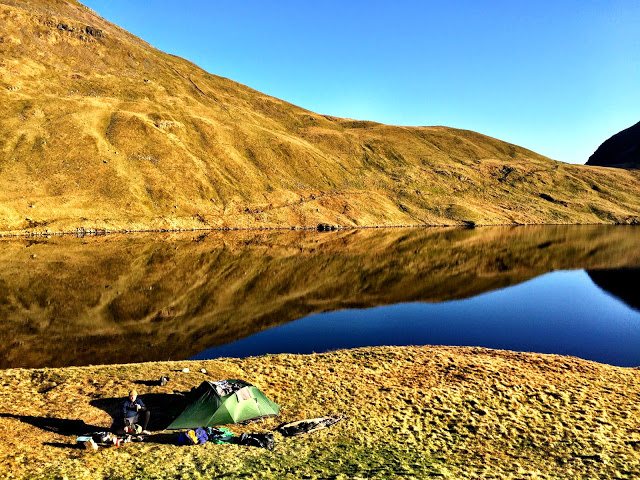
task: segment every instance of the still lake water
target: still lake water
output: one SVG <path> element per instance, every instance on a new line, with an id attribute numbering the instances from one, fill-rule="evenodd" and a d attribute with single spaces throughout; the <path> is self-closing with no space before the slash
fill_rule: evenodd
<path id="1" fill-rule="evenodd" d="M 332 232 L 217 232 L 72 238 L 0 239 L 0 367 L 43 367 L 255 355 L 286 352 L 305 353 L 374 345 L 462 345 L 570 355 L 620 366 L 640 366 L 640 228 L 631 226 L 549 226 L 541 227 L 442 228 L 355 230 Z"/>
<path id="2" fill-rule="evenodd" d="M 207 359 L 228 356 L 233 357 L 271 353 L 308 353 L 363 346 L 400 345 L 438 345 L 479 346 L 500 349 L 568 355 L 620 366 L 640 366 L 640 312 L 598 287 L 584 270 L 549 273 L 519 285 L 476 296 L 472 298 L 435 304 L 423 303 L 405 303 L 368 309 L 356 309 L 316 314 L 226 345 L 209 349 L 192 358 Z"/>

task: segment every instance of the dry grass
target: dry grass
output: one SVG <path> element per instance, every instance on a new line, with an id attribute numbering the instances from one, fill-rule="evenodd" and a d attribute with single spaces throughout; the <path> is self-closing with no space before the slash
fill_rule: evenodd
<path id="1" fill-rule="evenodd" d="M 183 59 L 162 53 L 73 1 L 4 0 L 0 2 L 0 198 L 0 231 L 19 233 L 89 229 L 121 230 L 283 226 L 309 226 L 323 222 L 351 226 L 369 225 L 563 223 L 636 223 L 640 215 L 640 172 L 560 164 L 526 149 L 475 133 L 443 127 L 398 127 L 318 115 L 226 79 L 211 75 Z"/>
<path id="2" fill-rule="evenodd" d="M 621 170 L 560 164 L 527 150 L 476 133 L 440 127 L 403 128 L 317 115 L 206 72 L 186 61 L 158 51 L 73 1 L 0 0 L 0 231 L 19 233 L 94 229 L 119 230 L 312 225 L 322 222 L 344 225 L 547 223 L 632 223 L 640 217 L 640 173 Z M 340 478 L 482 477 L 517 478 L 632 478 L 640 476 L 639 372 L 560 357 L 490 351 L 425 347 L 365 349 L 302 357 L 289 355 L 218 361 L 139 364 L 58 369 L 0 371 L 0 474 L 9 478 Z M 165 387 L 137 386 L 152 405 L 153 394 L 172 395 L 199 383 L 204 375 L 170 372 L 185 366 L 208 369 L 210 378 L 241 377 L 253 382 L 284 407 L 285 421 L 339 412 L 351 416 L 351 421 L 302 439 L 280 439 L 274 451 L 209 444 L 187 449 L 154 441 L 91 453 L 71 448 L 75 436 L 51 432 L 48 427 L 62 426 L 68 434 L 75 418 L 104 429 L 110 423 L 109 410 L 134 382 L 152 380 L 169 371 L 173 380 Z M 126 285 L 139 284 L 136 267 Z M 33 302 L 47 311 L 45 296 Z"/>
<path id="3" fill-rule="evenodd" d="M 59 369 L 11 370 L 1 371 L 0 473 L 9 478 L 457 478 L 637 478 L 640 474 L 640 371 L 604 365 L 568 357 L 498 351 L 476 348 L 430 347 L 405 347 L 397 348 L 369 348 L 305 356 L 287 355 L 191 362 L 152 363 Z M 287 421 L 335 413 L 347 414 L 351 420 L 305 437 L 289 439 L 277 435 L 274 451 L 231 445 L 178 446 L 165 443 L 163 432 L 156 432 L 147 443 L 102 449 L 95 453 L 72 448 L 74 437 L 46 430 L 58 420 L 81 419 L 95 428 L 107 428 L 111 418 L 104 410 L 117 405 L 133 383 L 151 380 L 169 372 L 171 380 L 167 387 L 136 385 L 158 416 L 167 409 L 166 400 L 206 379 L 243 378 L 252 382 L 283 407 L 281 420 Z M 270 430 L 280 421 L 275 419 L 250 426 L 232 426 L 233 432 Z M 193 373 L 176 372 L 188 365 Z M 206 367 L 207 375 L 197 371 Z"/>

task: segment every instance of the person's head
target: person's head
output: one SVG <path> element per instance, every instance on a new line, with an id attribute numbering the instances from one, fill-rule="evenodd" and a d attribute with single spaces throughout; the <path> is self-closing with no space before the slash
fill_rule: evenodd
<path id="1" fill-rule="evenodd" d="M 137 396 L 137 391 L 135 390 L 131 390 L 129 393 L 129 398 L 132 402 L 136 400 Z"/>

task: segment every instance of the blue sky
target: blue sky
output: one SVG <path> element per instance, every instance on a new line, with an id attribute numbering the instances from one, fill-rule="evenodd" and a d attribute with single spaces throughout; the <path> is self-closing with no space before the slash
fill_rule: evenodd
<path id="1" fill-rule="evenodd" d="M 501 0 L 393 1 L 327 0 L 213 1 L 84 0 L 85 4 L 107 19 L 123 27 L 159 49 L 189 59 L 211 73 L 227 77 L 258 90 L 319 113 L 399 125 L 441 125 L 469 129 L 516 144 L 563 162 L 584 163 L 600 144 L 611 135 L 640 121 L 640 0 Z"/>

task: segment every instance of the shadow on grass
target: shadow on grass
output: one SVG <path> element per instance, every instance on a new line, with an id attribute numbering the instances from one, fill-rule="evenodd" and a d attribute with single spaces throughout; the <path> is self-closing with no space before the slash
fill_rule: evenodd
<path id="1" fill-rule="evenodd" d="M 173 432 L 169 433 L 163 432 L 165 433 L 155 433 L 145 436 L 143 442 L 145 443 L 166 444 L 170 444 L 177 445 L 177 440 L 178 432 Z"/>
<path id="2" fill-rule="evenodd" d="M 46 417 L 41 417 L 25 415 L 19 415 L 7 413 L 0 413 L 0 417 L 7 418 L 13 418 L 34 426 L 43 430 L 67 436 L 79 436 L 98 431 L 105 430 L 105 427 L 86 424 L 83 420 L 73 419 L 65 419 Z"/>
<path id="3" fill-rule="evenodd" d="M 88 424 L 79 419 L 69 419 L 0 413 L 0 418 L 12 418 L 36 427 L 46 431 L 74 438 L 79 436 L 90 435 L 97 432 L 110 431 L 119 435 L 123 434 L 122 416 L 121 411 L 122 404 L 125 399 L 112 397 L 90 400 L 90 405 L 101 409 L 110 415 L 112 419 L 111 426 L 101 426 Z M 171 444 L 176 443 L 176 433 L 163 432 L 166 428 L 181 411 L 185 405 L 185 394 L 178 392 L 173 394 L 155 393 L 139 396 L 151 413 L 148 428 L 152 433 L 144 437 L 144 443 Z M 51 442 L 44 442 L 43 445 L 58 448 L 76 449 L 83 448 L 73 443 Z"/>
<path id="4" fill-rule="evenodd" d="M 163 386 L 167 384 L 170 380 L 170 377 L 163 375 L 163 376 L 156 380 L 137 380 L 132 383 L 134 383 L 138 385 L 143 385 L 151 387 L 152 386 Z"/>
<path id="5" fill-rule="evenodd" d="M 103 426 L 99 426 L 88 424 L 81 420 L 62 419 L 58 418 L 29 416 L 6 413 L 0 413 L 0 417 L 5 418 L 12 418 L 31 425 L 46 431 L 74 438 L 81 436 L 89 435 L 99 432 L 109 430 Z M 172 444 L 176 444 L 176 432 L 159 432 L 144 436 L 143 443 Z M 49 442 L 43 442 L 42 446 L 48 446 L 57 448 L 74 449 L 79 449 L 83 451 L 84 447 L 75 443 Z M 165 428 L 160 428 L 157 430 L 162 430 Z"/>
<path id="6" fill-rule="evenodd" d="M 154 386 L 159 386 L 160 384 L 161 383 L 157 380 L 137 380 L 133 382 L 133 383 L 137 385 Z"/>
<path id="7" fill-rule="evenodd" d="M 85 448 L 75 443 L 71 443 L 49 442 L 45 442 L 44 441 L 43 446 L 48 446 L 56 448 L 60 448 L 78 450 L 82 450 Z"/>
<path id="8" fill-rule="evenodd" d="M 164 430 L 181 412 L 185 406 L 186 395 L 180 392 L 175 394 L 158 393 L 154 393 L 138 396 L 150 412 L 150 419 L 148 427 L 148 431 L 159 431 Z M 122 414 L 121 407 L 126 398 L 118 397 L 91 400 L 90 405 L 99 408 L 107 413 L 112 417 L 113 421 L 111 428 L 116 429 L 123 427 L 122 422 Z"/>

